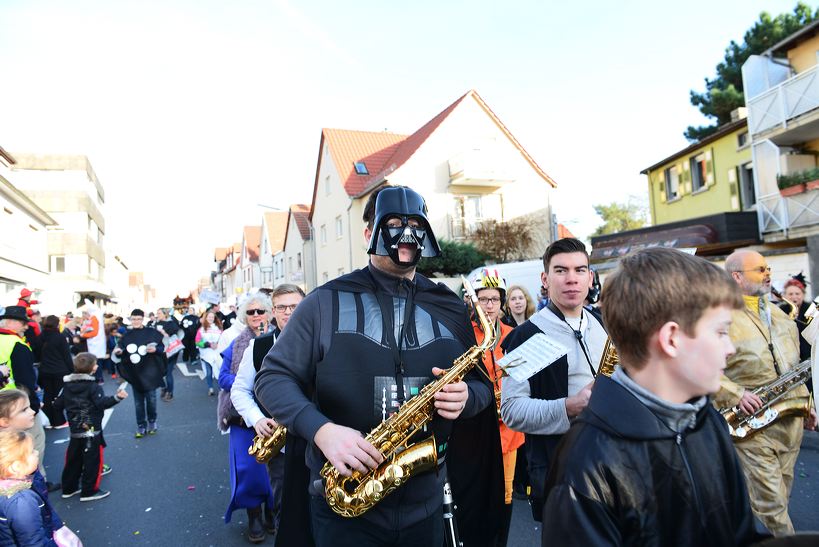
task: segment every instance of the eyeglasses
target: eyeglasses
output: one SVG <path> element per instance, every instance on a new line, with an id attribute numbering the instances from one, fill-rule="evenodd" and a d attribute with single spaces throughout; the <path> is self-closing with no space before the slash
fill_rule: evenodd
<path id="1" fill-rule="evenodd" d="M 249 309 L 245 311 L 248 316 L 257 315 L 264 315 L 267 313 L 266 310 L 262 309 Z"/>
<path id="2" fill-rule="evenodd" d="M 767 273 L 771 273 L 771 270 L 772 271 L 770 266 L 760 266 L 752 269 L 742 270 L 738 270 L 741 272 L 756 272 L 762 274 Z"/>
<path id="3" fill-rule="evenodd" d="M 277 311 L 277 312 L 282 313 L 289 309 L 290 313 L 294 312 L 297 306 L 297 304 L 292 304 L 290 305 L 276 305 L 272 307 Z"/>
<path id="4" fill-rule="evenodd" d="M 478 299 L 479 303 L 484 304 L 484 305 L 490 303 L 495 304 L 499 304 L 501 300 L 499 297 L 488 298 L 486 297 L 479 297 Z"/>

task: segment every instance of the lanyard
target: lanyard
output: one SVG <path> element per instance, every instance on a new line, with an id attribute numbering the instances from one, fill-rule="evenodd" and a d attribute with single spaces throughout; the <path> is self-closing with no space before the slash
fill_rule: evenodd
<path id="1" fill-rule="evenodd" d="M 570 328 L 579 344 L 588 365 L 593 378 L 596 378 L 597 372 L 592 364 L 583 336 L 582 331 L 583 310 L 581 308 L 581 314 L 580 329 L 574 329 L 571 324 L 569 324 L 564 315 L 555 305 L 551 300 L 547 306 L 547 307 Z"/>
<path id="2" fill-rule="evenodd" d="M 410 283 L 403 279 L 399 281 L 399 287 L 403 286 L 407 292 L 403 320 L 400 326 L 397 342 L 394 331 L 394 310 L 393 297 L 376 289 L 376 295 L 386 326 L 386 339 L 392 354 L 395 366 L 396 393 L 399 406 L 403 404 L 405 400 L 404 377 L 405 369 L 401 354 L 407 325 L 410 319 L 413 306 L 413 291 Z M 399 315 L 401 299 L 398 297 L 399 309 Z"/>

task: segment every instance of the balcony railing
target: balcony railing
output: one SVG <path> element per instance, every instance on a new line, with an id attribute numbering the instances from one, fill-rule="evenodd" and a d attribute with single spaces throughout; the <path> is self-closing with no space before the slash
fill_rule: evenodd
<path id="1" fill-rule="evenodd" d="M 747 104 L 748 110 L 749 131 L 753 135 L 780 125 L 786 128 L 789 120 L 819 107 L 819 64 L 773 87 L 765 92 L 750 99 Z"/>
<path id="2" fill-rule="evenodd" d="M 757 202 L 757 207 L 761 234 L 780 232 L 781 231 L 786 238 L 791 230 L 813 226 L 819 231 L 819 190 L 813 190 L 788 197 L 783 197 L 779 193 L 762 196 Z"/>
<path id="3" fill-rule="evenodd" d="M 473 149 L 461 152 L 449 159 L 450 184 L 455 185 L 480 186 L 499 187 L 515 180 L 514 174 L 508 169 L 506 164 L 498 155 L 486 150 Z"/>

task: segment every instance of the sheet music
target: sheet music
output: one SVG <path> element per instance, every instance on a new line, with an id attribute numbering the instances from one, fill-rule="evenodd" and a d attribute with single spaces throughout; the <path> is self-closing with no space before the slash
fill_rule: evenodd
<path id="1" fill-rule="evenodd" d="M 510 352 L 497 362 L 512 379 L 521 382 L 527 381 L 532 376 L 567 354 L 568 349 L 554 342 L 541 332 L 534 335 L 514 350 Z"/>

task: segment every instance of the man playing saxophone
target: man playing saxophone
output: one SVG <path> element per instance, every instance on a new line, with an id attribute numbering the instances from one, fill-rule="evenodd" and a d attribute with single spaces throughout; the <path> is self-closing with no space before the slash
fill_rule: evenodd
<path id="1" fill-rule="evenodd" d="M 742 290 L 745 307 L 734 312 L 729 334 L 737 352 L 728 358 L 727 365 L 715 403 L 718 408 L 736 407 L 746 414 L 753 414 L 762 407 L 763 401 L 754 393 L 754 389 L 772 382 L 799 363 L 799 345 L 797 328 L 787 315 L 769 301 L 771 286 L 771 270 L 762 254 L 748 250 L 737 250 L 726 259 L 725 268 Z M 801 416 L 784 416 L 752 436 L 734 441 L 747 480 L 752 509 L 757 516 L 774 535 L 788 535 L 794 531 L 788 512 L 788 502 L 794 476 L 794 467 L 800 450 L 803 423 L 808 427 L 815 427 L 816 413 L 812 410 L 806 421 Z M 808 396 L 806 388 L 801 385 L 790 393 L 789 397 Z"/>
<path id="2" fill-rule="evenodd" d="M 453 292 L 415 272 L 419 258 L 438 256 L 440 252 L 426 214 L 426 204 L 421 196 L 409 188 L 386 186 L 373 193 L 364 209 L 365 233 L 370 265 L 322 285 L 303 300 L 279 341 L 266 356 L 254 388 L 261 403 L 293 434 L 307 440 L 306 462 L 310 472 L 309 502 L 313 539 L 318 547 L 373 545 L 441 545 L 443 541 L 443 482 L 448 472 L 461 511 L 468 498 L 484 505 L 495 499 L 498 512 L 503 501 L 499 438 L 491 388 L 474 370 L 435 393 L 436 417 L 428 424 L 426 435 L 434 434 L 438 460 L 433 469 L 409 477 L 402 486 L 357 517 L 340 516 L 327 504 L 321 471 L 327 461 L 344 477 L 365 475 L 384 462 L 384 455 L 362 436 L 386 420 L 476 342 L 462 301 Z M 474 428 L 495 444 L 472 444 L 470 458 L 458 459 L 456 448 L 462 425 L 453 430 L 455 420 L 486 416 L 491 427 Z M 458 480 L 457 474 L 494 454 L 497 460 L 497 494 L 492 498 L 477 490 L 459 499 L 458 484 L 469 483 L 470 488 L 484 488 L 493 481 L 477 469 L 467 481 Z M 457 522 L 463 542 L 470 545 L 481 545 L 496 533 L 491 513 L 477 511 L 471 523 Z"/>

